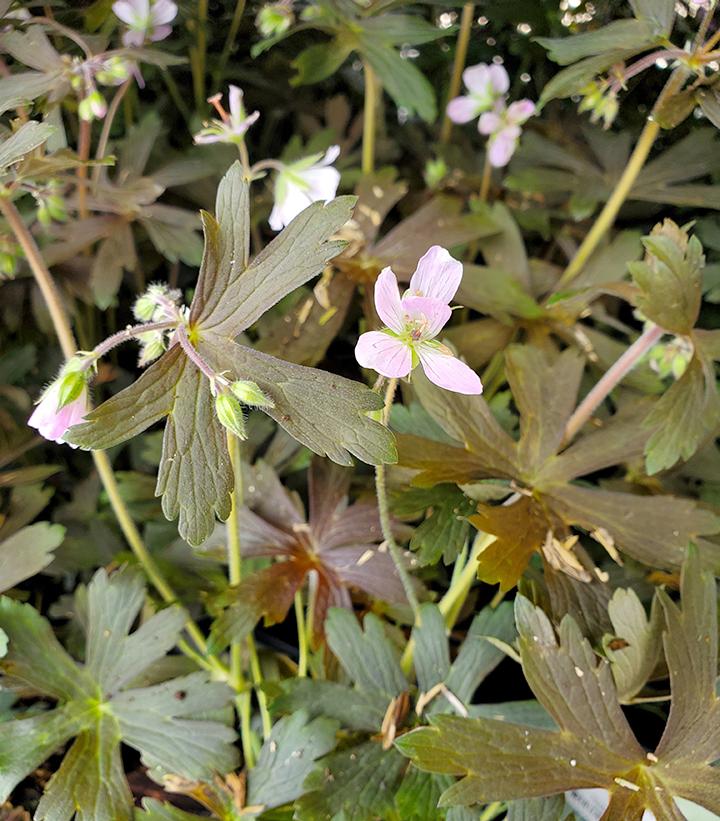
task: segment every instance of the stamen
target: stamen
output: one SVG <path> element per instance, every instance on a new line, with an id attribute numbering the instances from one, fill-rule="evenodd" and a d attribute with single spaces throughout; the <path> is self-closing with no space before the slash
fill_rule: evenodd
<path id="1" fill-rule="evenodd" d="M 221 101 L 222 99 L 222 93 L 218 93 L 208 98 L 207 97 L 207 102 L 211 104 L 216 110 L 220 116 L 223 122 L 227 122 L 229 120 L 229 116 L 222 105 Z"/>

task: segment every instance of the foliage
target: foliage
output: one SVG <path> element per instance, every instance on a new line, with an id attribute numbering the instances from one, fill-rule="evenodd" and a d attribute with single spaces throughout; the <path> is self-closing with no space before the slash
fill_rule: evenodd
<path id="1" fill-rule="evenodd" d="M 54 821 L 189 821 L 200 818 L 319 821 L 640 820 L 648 810 L 660 821 L 720 811 L 717 577 L 720 573 L 720 406 L 716 371 L 720 360 L 719 17 L 716 3 L 697 0 L 618 0 L 611 3 L 489 0 L 475 7 L 436 0 L 176 3 L 170 0 L 42 4 L 0 2 L 0 819 Z"/>

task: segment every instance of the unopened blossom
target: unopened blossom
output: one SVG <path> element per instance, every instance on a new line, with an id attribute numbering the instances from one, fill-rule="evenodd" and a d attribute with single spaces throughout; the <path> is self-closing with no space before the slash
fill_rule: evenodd
<path id="1" fill-rule="evenodd" d="M 111 6 L 116 16 L 129 27 L 123 35 L 123 44 L 128 47 L 141 47 L 147 39 L 153 42 L 162 40 L 170 35 L 172 28 L 169 24 L 175 19 L 178 9 L 176 3 L 171 0 L 118 0 Z"/>
<path id="2" fill-rule="evenodd" d="M 90 411 L 89 395 L 86 383 L 80 386 L 80 390 L 77 396 L 65 404 L 61 404 L 63 379 L 59 378 L 51 384 L 43 394 L 28 422 L 30 426 L 36 428 L 44 438 L 59 443 L 64 443 L 64 436 L 71 427 L 82 422 L 84 417 Z M 77 446 L 70 444 L 73 449 Z"/>
<path id="3" fill-rule="evenodd" d="M 508 107 L 503 103 L 499 103 L 494 110 L 484 113 L 480 118 L 478 125 L 480 133 L 489 137 L 488 144 L 488 156 L 490 164 L 495 167 L 503 167 L 508 163 L 514 153 L 522 131 L 521 126 L 535 113 L 535 106 L 532 101 L 526 99 L 511 103 Z"/>
<path id="4" fill-rule="evenodd" d="M 207 99 L 220 115 L 220 119 L 213 119 L 210 123 L 206 123 L 204 128 L 194 136 L 194 143 L 199 144 L 207 144 L 221 142 L 237 144 L 243 140 L 245 134 L 249 128 L 260 116 L 258 110 L 248 115 L 243 104 L 243 91 L 235 85 L 230 85 L 228 97 L 229 101 L 229 114 L 221 104 L 221 93 Z"/>
<path id="5" fill-rule="evenodd" d="M 294 20 L 294 15 L 292 6 L 292 2 L 285 0 L 280 0 L 280 2 L 272 3 L 266 5 L 261 8 L 256 17 L 256 24 L 262 35 L 266 38 L 282 34 L 289 29 Z"/>
<path id="6" fill-rule="evenodd" d="M 483 387 L 476 373 L 458 358 L 436 338 L 451 316 L 449 304 L 458 289 L 463 273 L 462 264 L 440 246 L 432 246 L 420 260 L 405 293 L 401 298 L 396 277 L 388 266 L 380 274 L 375 285 L 375 307 L 386 328 L 361 334 L 355 349 L 355 356 L 361 366 L 371 368 L 387 378 L 406 377 L 419 363 L 430 381 L 443 388 L 463 394 L 481 394 Z"/>
<path id="7" fill-rule="evenodd" d="M 506 70 L 501 65 L 493 65 L 481 64 L 467 68 L 463 73 L 463 80 L 469 94 L 455 98 L 448 103 L 447 114 L 452 121 L 459 124 L 464 124 L 474 119 L 484 112 L 491 110 L 509 89 L 509 77 Z"/>
<path id="8" fill-rule="evenodd" d="M 274 189 L 274 206 L 269 218 L 270 227 L 276 231 L 280 230 L 312 203 L 318 201 L 328 202 L 334 198 L 340 181 L 340 174 L 332 165 L 340 154 L 340 146 L 334 145 L 327 149 L 325 155 L 315 154 L 293 163 L 284 165 L 276 177 Z"/>

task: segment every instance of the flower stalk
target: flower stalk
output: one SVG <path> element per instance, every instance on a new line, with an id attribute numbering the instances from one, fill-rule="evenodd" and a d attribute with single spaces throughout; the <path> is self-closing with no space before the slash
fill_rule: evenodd
<path id="1" fill-rule="evenodd" d="M 364 175 L 372 174 L 375 169 L 375 148 L 379 83 L 374 71 L 368 63 L 364 62 L 365 91 L 364 98 L 363 129 L 362 158 L 361 168 Z"/>
<path id="2" fill-rule="evenodd" d="M 458 35 L 451 79 L 447 99 L 451 100 L 457 97 L 460 91 L 462 76 L 466 61 L 474 13 L 474 3 L 466 3 L 463 7 L 461 16 L 460 29 Z M 444 116 L 440 134 L 440 144 L 448 144 L 452 132 L 453 122 L 446 111 Z"/>

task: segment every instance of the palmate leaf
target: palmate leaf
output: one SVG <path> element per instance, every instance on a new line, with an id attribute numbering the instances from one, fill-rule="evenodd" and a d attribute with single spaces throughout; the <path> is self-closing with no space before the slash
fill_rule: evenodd
<path id="1" fill-rule="evenodd" d="M 695 501 L 667 496 L 643 496 L 573 484 L 580 477 L 641 456 L 650 432 L 641 425 L 646 406 L 632 407 L 618 414 L 600 429 L 586 434 L 561 452 L 564 429 L 573 407 L 583 363 L 571 349 L 552 359 L 539 350 L 512 346 L 506 352 L 507 372 L 516 405 L 520 411 L 520 440 L 516 442 L 498 425 L 483 398 L 454 395 L 437 389 L 420 374 L 414 376 L 414 388 L 423 406 L 451 437 L 464 444 L 462 448 L 407 435 L 398 437 L 400 464 L 420 470 L 413 482 L 425 487 L 452 481 L 462 484 L 489 478 L 511 480 L 524 492 L 507 507 L 482 504 L 469 520 L 477 527 L 498 537 L 479 555 L 479 577 L 507 589 L 516 583 L 534 551 L 543 550 L 549 531 L 561 543 L 570 537 L 574 528 L 607 535 L 610 545 L 648 565 L 679 570 L 688 542 L 698 543 L 705 566 L 720 564 L 720 547 L 700 537 L 720 531 L 720 520 L 711 512 L 699 509 Z M 572 556 L 567 555 L 563 566 L 571 568 Z"/>
<path id="2" fill-rule="evenodd" d="M 255 258 L 248 262 L 249 244 L 248 184 L 239 163 L 234 164 L 220 183 L 216 204 L 217 218 L 204 214 L 205 248 L 196 293 L 190 308 L 188 336 L 219 372 L 256 382 L 276 405 L 266 411 L 290 434 L 313 451 L 342 464 L 352 464 L 351 454 L 372 464 L 396 460 L 392 434 L 366 414 L 381 407 L 382 399 L 363 385 L 334 375 L 292 364 L 236 344 L 233 339 L 290 292 L 321 271 L 345 244 L 330 239 L 349 218 L 354 198 L 343 196 L 326 205 L 317 202 L 306 209 Z M 200 544 L 211 532 L 216 514 L 224 519 L 229 513 L 232 478 L 224 432 L 216 418 L 208 380 L 187 359 L 177 343 L 136 382 L 87 415 L 85 422 L 73 429 L 66 439 L 85 448 L 104 448 L 126 441 L 168 415 L 156 494 L 163 495 L 163 510 L 168 518 L 179 516 L 179 534 L 193 544 Z"/>
<path id="3" fill-rule="evenodd" d="M 666 624 L 665 645 L 673 693 L 670 718 L 655 753 L 647 755 L 633 735 L 618 702 L 608 663 L 598 659 L 570 616 L 563 619 L 557 635 L 544 613 L 521 596 L 515 600 L 523 671 L 536 696 L 557 722 L 560 732 L 508 724 L 501 721 L 440 716 L 433 719 L 433 727 L 411 731 L 395 743 L 421 770 L 463 777 L 441 797 L 441 805 L 485 803 L 489 801 L 539 797 L 587 787 L 608 789 L 611 799 L 603 821 L 638 821 L 647 808 L 659 818 L 683 819 L 672 797 L 682 796 L 716 812 L 720 809 L 720 782 L 710 764 L 720 756 L 720 702 L 714 690 L 717 673 L 717 604 L 714 577 L 702 571 L 693 551 L 682 569 L 682 610 L 661 592 Z"/>
<path id="4" fill-rule="evenodd" d="M 88 588 L 85 665 L 78 665 L 59 644 L 48 622 L 30 606 L 7 598 L 0 599 L 0 627 L 9 638 L 9 652 L 0 664 L 4 686 L 23 695 L 44 695 L 58 701 L 57 708 L 4 725 L 8 734 L 0 749 L 0 798 L 5 799 L 16 784 L 68 741 L 76 739 L 50 781 L 36 812 L 37 821 L 129 821 L 132 817 L 132 798 L 123 770 L 119 743 L 125 742 L 139 751 L 146 765 L 193 779 L 212 779 L 214 772 L 227 772 L 238 764 L 232 729 L 216 721 L 197 720 L 197 714 L 226 707 L 231 701 L 232 693 L 224 684 L 210 682 L 205 673 L 195 673 L 141 689 L 129 686 L 132 681 L 176 644 L 186 616 L 179 608 L 171 607 L 153 616 L 133 633 L 128 633 L 144 601 L 144 585 L 137 574 L 126 569 L 109 576 L 103 570 L 97 572 Z"/>
<path id="5" fill-rule="evenodd" d="M 39 522 L 21 529 L 0 543 L 0 592 L 11 588 L 20 582 L 38 573 L 52 561 L 53 557 L 52 551 L 62 543 L 65 535 L 65 528 L 61 525 Z"/>

